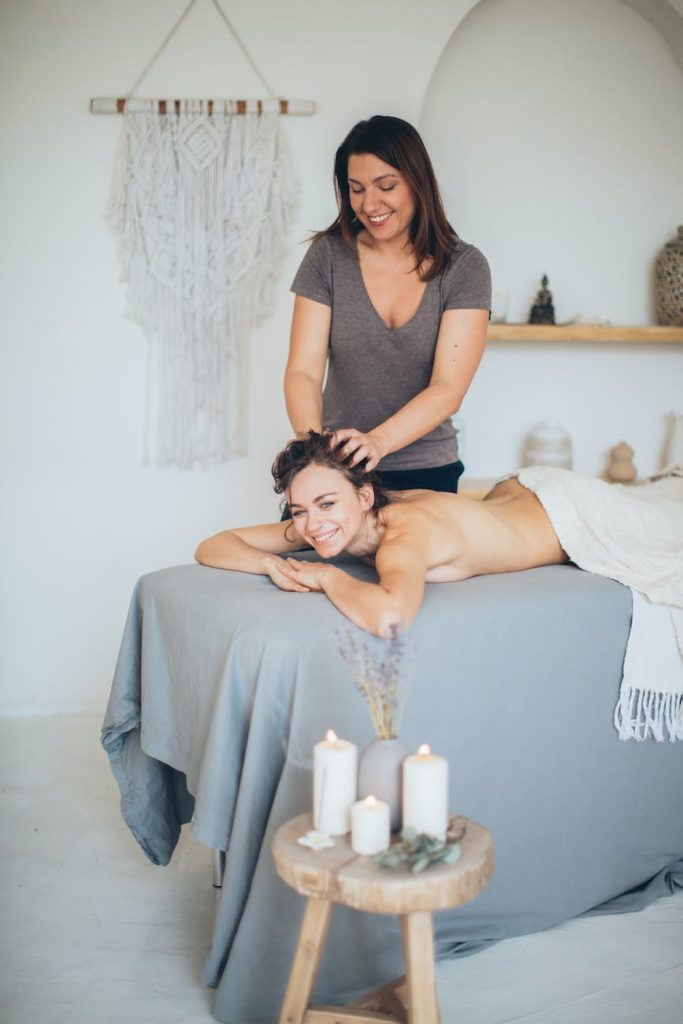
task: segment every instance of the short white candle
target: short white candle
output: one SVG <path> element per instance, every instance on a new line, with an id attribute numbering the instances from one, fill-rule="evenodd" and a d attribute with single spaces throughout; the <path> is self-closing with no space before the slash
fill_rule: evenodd
<path id="1" fill-rule="evenodd" d="M 425 833 L 445 840 L 448 824 L 448 794 L 449 778 L 448 763 L 446 759 L 432 753 L 430 746 L 424 745 L 419 748 L 417 753 L 406 758 L 403 763 L 403 828 L 411 827 L 418 833 Z"/>
<path id="2" fill-rule="evenodd" d="M 333 730 L 328 730 L 325 740 L 314 744 L 314 791 L 313 796 L 314 828 L 330 835 L 342 835 L 348 833 L 350 828 L 350 809 L 357 796 L 357 747 L 352 743 L 338 738 Z"/>
<path id="3" fill-rule="evenodd" d="M 351 846 L 355 853 L 362 855 L 373 855 L 388 849 L 390 841 L 390 809 L 388 804 L 371 795 L 353 804 L 351 810 Z"/>

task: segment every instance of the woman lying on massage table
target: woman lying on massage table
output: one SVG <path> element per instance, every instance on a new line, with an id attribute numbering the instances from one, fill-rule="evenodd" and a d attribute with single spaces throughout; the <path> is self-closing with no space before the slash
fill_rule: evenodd
<path id="1" fill-rule="evenodd" d="M 449 582 L 483 574 L 513 571 L 568 561 L 541 504 L 532 493 L 512 478 L 496 485 L 482 502 L 451 493 L 425 491 L 385 492 L 362 467 L 344 458 L 343 445 L 331 447 L 332 436 L 310 432 L 307 437 L 291 442 L 276 458 L 272 469 L 277 493 L 285 494 L 293 520 L 224 531 L 200 543 L 195 556 L 203 565 L 269 576 L 282 590 L 299 592 L 322 591 L 339 610 L 360 627 L 380 636 L 388 636 L 393 625 L 409 628 L 421 606 L 425 582 Z M 281 557 L 309 547 L 327 560 L 345 551 L 375 565 L 380 582 L 364 583 L 332 564 Z"/>

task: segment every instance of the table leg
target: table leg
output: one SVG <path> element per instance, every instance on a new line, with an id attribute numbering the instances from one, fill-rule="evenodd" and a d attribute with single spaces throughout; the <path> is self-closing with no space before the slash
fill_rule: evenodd
<path id="1" fill-rule="evenodd" d="M 221 888 L 223 883 L 223 879 L 225 868 L 226 855 L 224 850 L 213 849 L 212 853 L 213 855 L 213 886 L 216 888 Z"/>
<path id="2" fill-rule="evenodd" d="M 400 916 L 407 980 L 407 1003 L 409 1024 L 441 1024 L 435 969 L 432 917 L 430 912 L 420 911 Z"/>
<path id="3" fill-rule="evenodd" d="M 315 982 L 321 954 L 325 944 L 331 918 L 332 902 L 322 898 L 310 897 L 307 901 L 295 954 L 287 986 L 278 1024 L 301 1024 L 309 1004 L 312 990 Z"/>

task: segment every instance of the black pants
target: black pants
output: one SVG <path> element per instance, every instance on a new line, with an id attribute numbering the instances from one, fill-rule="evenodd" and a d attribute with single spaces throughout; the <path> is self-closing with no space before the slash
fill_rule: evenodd
<path id="1" fill-rule="evenodd" d="M 375 470 L 375 474 L 379 479 L 383 486 L 390 490 L 400 490 L 423 489 L 445 492 L 457 493 L 458 481 L 464 470 L 464 464 L 459 460 L 453 463 L 437 467 L 420 469 L 391 471 Z"/>

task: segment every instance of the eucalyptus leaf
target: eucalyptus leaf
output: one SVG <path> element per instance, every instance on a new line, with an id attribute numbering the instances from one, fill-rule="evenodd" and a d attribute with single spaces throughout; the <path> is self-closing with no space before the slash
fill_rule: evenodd
<path id="1" fill-rule="evenodd" d="M 424 844 L 425 849 L 430 852 L 435 852 L 445 847 L 445 842 L 441 840 L 434 837 L 427 837 Z"/>
<path id="2" fill-rule="evenodd" d="M 395 868 L 404 865 L 415 874 L 427 869 L 431 864 L 442 862 L 453 863 L 460 857 L 459 841 L 451 839 L 451 832 L 447 833 L 446 841 L 430 835 L 416 833 L 414 829 L 404 829 L 399 840 L 395 841 L 387 850 L 375 856 L 375 863 L 381 867 Z M 459 829 L 457 833 L 459 838 L 463 835 L 465 829 Z"/>
<path id="3" fill-rule="evenodd" d="M 448 847 L 445 851 L 442 860 L 447 863 L 454 863 L 460 858 L 460 848 L 459 844 L 455 844 Z"/>

